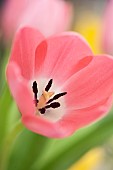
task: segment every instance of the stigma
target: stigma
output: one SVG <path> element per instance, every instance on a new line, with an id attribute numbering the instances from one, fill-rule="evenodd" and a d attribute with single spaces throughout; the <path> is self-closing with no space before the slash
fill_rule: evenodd
<path id="1" fill-rule="evenodd" d="M 53 81 L 53 79 L 50 79 L 44 90 L 43 90 L 41 95 L 38 100 L 38 97 L 37 99 L 38 89 L 37 83 L 35 80 L 33 83 L 32 88 L 34 95 L 34 102 L 36 109 L 40 114 L 44 114 L 46 111 L 47 110 L 50 108 L 56 109 L 56 108 L 60 107 L 60 103 L 56 101 L 58 100 L 56 99 L 58 99 L 63 96 L 67 94 L 67 92 L 63 92 L 61 93 L 55 94 L 55 92 L 51 91 L 49 91 L 52 85 Z"/>

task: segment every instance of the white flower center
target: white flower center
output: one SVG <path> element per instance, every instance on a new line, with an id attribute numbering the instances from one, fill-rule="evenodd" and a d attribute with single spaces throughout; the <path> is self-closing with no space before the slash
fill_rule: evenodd
<path id="1" fill-rule="evenodd" d="M 65 107 L 65 103 L 64 96 L 68 93 L 64 92 L 60 92 L 60 90 L 55 84 L 51 78 L 49 81 L 49 82 L 45 79 L 38 79 L 40 80 L 36 80 L 32 81 L 32 86 L 33 95 L 34 105 L 36 108 L 36 114 L 42 116 L 47 119 L 54 122 L 58 120 L 63 116 L 66 111 Z"/>

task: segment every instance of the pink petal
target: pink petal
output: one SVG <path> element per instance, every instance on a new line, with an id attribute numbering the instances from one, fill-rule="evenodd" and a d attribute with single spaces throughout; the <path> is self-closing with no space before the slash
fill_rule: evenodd
<path id="1" fill-rule="evenodd" d="M 34 105 L 33 101 L 33 97 L 28 86 L 28 81 L 25 80 L 22 76 L 20 72 L 20 70 L 17 64 L 13 62 L 10 62 L 7 67 L 6 76 L 7 74 L 7 79 L 9 86 L 9 87 L 14 98 L 17 104 L 22 115 L 31 115 L 35 113 Z"/>
<path id="2" fill-rule="evenodd" d="M 76 123 L 75 124 L 74 130 L 76 130 L 80 128 L 90 124 L 106 115 L 110 110 L 112 106 L 113 102 L 113 97 L 109 97 L 109 98 L 105 100 L 100 103 L 98 103 L 98 104 L 91 107 L 79 110 L 72 111 L 72 112 L 67 114 L 67 115 L 64 116 L 64 120 L 66 120 L 66 121 L 71 123 L 71 121 Z"/>
<path id="3" fill-rule="evenodd" d="M 73 111 L 64 116 L 61 120 L 55 123 L 53 123 L 41 117 L 33 115 L 34 116 L 22 116 L 22 121 L 25 126 L 30 130 L 34 132 L 48 137 L 57 138 L 63 138 L 69 136 L 73 133 L 78 129 L 84 126 L 88 125 L 93 122 L 95 121 L 106 114 L 110 109 L 112 104 L 112 98 L 109 98 L 102 103 L 97 105 L 90 108 L 85 109 L 76 111 Z"/>
<path id="4" fill-rule="evenodd" d="M 14 44 L 12 50 L 11 57 L 10 61 L 15 61 L 17 63 L 21 70 L 22 75 L 27 79 L 31 79 L 33 77 L 34 73 L 34 66 L 35 56 L 35 52 L 36 48 L 40 42 L 44 39 L 41 33 L 40 34 L 37 30 L 30 28 L 24 27 L 26 28 L 21 29 L 17 34 L 15 38 Z"/>
<path id="5" fill-rule="evenodd" d="M 47 120 L 37 115 L 38 116 L 23 116 L 22 119 L 23 124 L 30 130 L 36 133 L 49 137 L 56 138 L 60 138 L 66 135 L 66 134 L 62 132 L 64 131 L 59 130 L 58 123 L 54 123 L 50 122 Z"/>
<path id="6" fill-rule="evenodd" d="M 44 41 L 40 47 L 43 51 L 45 48 L 45 52 L 46 56 L 44 55 L 40 56 L 39 52 L 39 46 L 36 52 L 36 54 L 37 62 L 43 58 L 44 62 L 44 63 L 39 71 L 39 64 L 37 67 L 37 64 L 35 69 L 37 73 L 38 74 L 44 77 L 54 78 L 57 82 L 58 83 L 62 84 L 63 83 L 71 76 L 80 69 L 81 69 L 87 65 L 91 61 L 92 57 L 89 57 L 93 55 L 92 54 L 91 50 L 88 45 L 86 41 L 78 34 L 70 32 L 66 33 L 62 33 L 61 35 L 52 37 L 48 39 L 44 44 Z M 46 52 L 46 42 L 47 44 L 47 55 Z"/>
<path id="7" fill-rule="evenodd" d="M 41 76 L 42 70 L 42 66 L 45 59 L 45 58 L 47 51 L 47 46 L 48 46 L 46 41 L 42 41 L 38 46 L 36 49 L 35 56 L 36 54 L 35 59 L 35 66 L 34 71 L 36 79 L 38 76 Z"/>
<path id="8" fill-rule="evenodd" d="M 103 56 L 105 55 L 101 56 L 97 56 L 93 57 L 93 60 L 83 69 L 78 72 L 69 79 L 64 85 L 64 87 L 62 87 L 62 90 L 67 92 L 67 94 L 65 97 L 67 105 L 67 107 L 75 109 L 80 109 L 84 108 L 89 107 L 98 103 L 104 100 L 110 96 L 113 92 L 113 58 L 109 56 Z"/>

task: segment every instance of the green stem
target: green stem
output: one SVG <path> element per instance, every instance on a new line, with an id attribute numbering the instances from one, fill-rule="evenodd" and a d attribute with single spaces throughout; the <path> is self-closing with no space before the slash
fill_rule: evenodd
<path id="1" fill-rule="evenodd" d="M 2 147 L 2 152 L 0 160 L 0 170 L 6 170 L 7 168 L 8 161 L 8 157 L 10 153 L 10 151 L 14 143 L 14 142 L 19 134 L 22 132 L 23 128 L 23 126 L 20 120 L 19 120 L 14 127 L 7 135 L 4 141 L 3 148 Z"/>

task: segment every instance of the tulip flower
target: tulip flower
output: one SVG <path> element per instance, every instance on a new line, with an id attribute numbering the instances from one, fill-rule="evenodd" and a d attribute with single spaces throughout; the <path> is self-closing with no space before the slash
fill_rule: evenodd
<path id="1" fill-rule="evenodd" d="M 2 19 L 2 23 L 5 37 L 7 39 L 12 38 L 12 37 L 18 28 L 19 28 L 25 25 L 30 26 L 36 28 L 42 32 L 45 36 L 48 36 L 57 33 L 61 32 L 70 28 L 71 21 L 72 17 L 72 4 L 63 0 L 18 0 L 8 0 L 5 5 L 4 7 Z"/>
<path id="2" fill-rule="evenodd" d="M 23 124 L 30 130 L 36 133 L 44 135 L 48 137 L 61 138 L 68 136 L 75 132 L 78 129 L 95 121 L 105 115 L 110 109 L 112 105 L 113 79 L 113 57 L 106 55 L 102 55 L 94 56 L 89 46 L 82 36 L 76 33 L 72 32 L 66 32 L 59 34 L 61 35 L 52 36 L 47 39 L 39 32 L 33 28 L 25 27 L 20 30 L 16 35 L 12 49 L 10 58 L 7 66 L 6 73 L 7 79 L 9 86 L 11 92 L 16 102 L 21 114 Z"/>
<path id="3" fill-rule="evenodd" d="M 109 0 L 111 1 L 107 1 L 109 2 L 107 3 L 103 18 L 102 29 L 103 27 L 102 32 L 102 44 L 104 51 L 110 54 L 113 54 L 113 0 Z"/>

